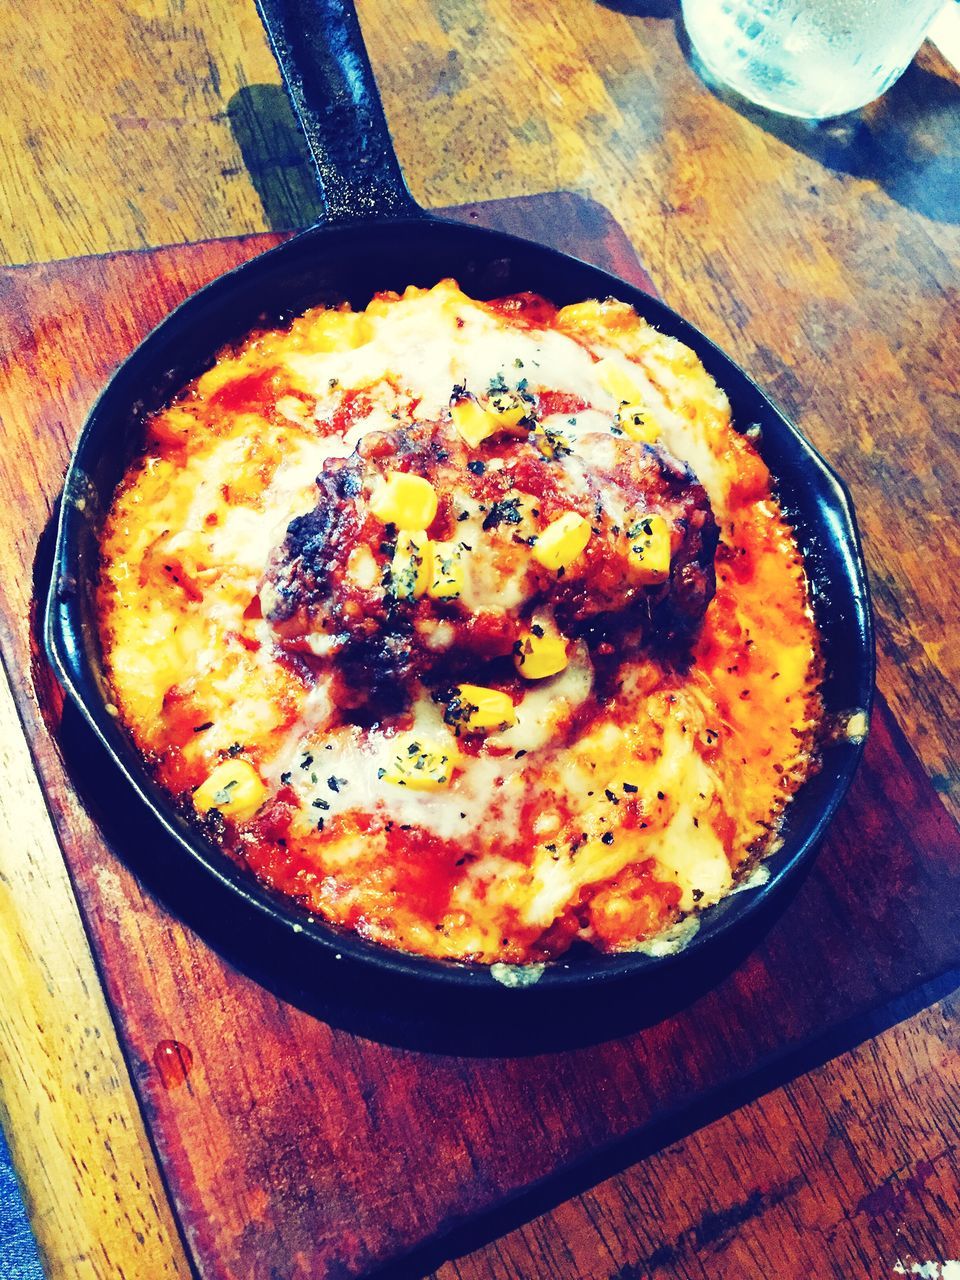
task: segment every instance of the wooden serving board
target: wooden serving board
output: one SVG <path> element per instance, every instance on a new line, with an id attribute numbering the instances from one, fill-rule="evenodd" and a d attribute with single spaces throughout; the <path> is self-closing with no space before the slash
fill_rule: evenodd
<path id="1" fill-rule="evenodd" d="M 50 556 L 51 519 L 69 452 L 90 402 L 111 369 L 171 307 L 204 282 L 282 237 L 257 236 L 0 271 L 0 411 L 5 441 L 0 460 L 0 646 L 188 1252 L 203 1280 L 342 1280 L 366 1275 L 544 1183 L 593 1160 L 624 1160 L 662 1139 L 665 1122 L 707 1105 L 721 1109 L 768 1085 L 772 1063 L 787 1073 L 796 1050 L 820 1043 L 828 1053 L 857 1034 L 857 1018 L 960 963 L 960 836 L 881 698 L 860 775 L 811 873 L 777 918 L 767 917 L 737 949 L 659 993 L 623 988 L 589 1004 L 561 1001 L 534 1013 L 524 992 L 505 993 L 497 1007 L 464 1009 L 440 1000 L 425 1009 L 416 991 L 355 981 L 335 964 L 306 972 L 243 919 L 211 909 L 204 893 L 126 793 L 71 707 L 64 707 L 36 645 L 35 604 Z M 549 241 L 650 287 L 621 231 L 599 205 L 562 195 L 462 208 L 455 215 Z"/>

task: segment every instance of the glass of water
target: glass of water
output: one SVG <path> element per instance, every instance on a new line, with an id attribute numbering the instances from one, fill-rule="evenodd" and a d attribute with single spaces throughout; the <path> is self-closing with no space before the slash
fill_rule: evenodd
<path id="1" fill-rule="evenodd" d="M 753 102 L 782 114 L 820 120 L 854 110 L 884 93 L 910 62 L 944 0 L 682 0 L 683 15 L 695 59 L 706 81 L 729 87 Z"/>

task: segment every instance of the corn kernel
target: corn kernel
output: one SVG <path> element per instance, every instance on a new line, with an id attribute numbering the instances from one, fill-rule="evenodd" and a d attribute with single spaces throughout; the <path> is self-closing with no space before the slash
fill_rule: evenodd
<path id="1" fill-rule="evenodd" d="M 423 531 L 400 533 L 391 565 L 390 587 L 393 594 L 400 599 L 418 599 L 424 595 L 432 581 L 434 573 L 434 551 L 432 543 Z"/>
<path id="2" fill-rule="evenodd" d="M 438 742 L 412 732 L 397 737 L 394 742 L 396 753 L 392 761 L 380 774 L 381 779 L 398 786 L 404 786 L 412 790 L 429 791 L 439 790 L 449 785 L 454 770 L 460 762 L 460 754 L 454 742 Z"/>
<path id="3" fill-rule="evenodd" d="M 217 809 L 223 814 L 241 822 L 251 818 L 262 805 L 267 795 L 267 789 L 253 766 L 243 758 L 224 761 L 213 769 L 207 778 L 193 793 L 193 802 L 198 812 L 205 813 L 212 809 Z"/>
<path id="4" fill-rule="evenodd" d="M 637 381 L 630 376 L 621 363 L 611 358 L 603 358 L 594 367 L 594 372 L 603 388 L 609 392 L 621 404 L 632 404 L 642 400 L 642 391 Z"/>
<path id="5" fill-rule="evenodd" d="M 525 402 L 515 393 L 507 391 L 492 394 L 482 403 L 471 394 L 458 390 L 451 398 L 451 420 L 464 441 L 474 449 L 491 435 L 516 427 L 527 417 L 529 410 Z"/>
<path id="6" fill-rule="evenodd" d="M 671 543 L 670 527 L 662 516 L 653 513 L 639 519 L 627 533 L 631 543 L 628 558 L 633 576 L 644 585 L 652 585 L 668 580 L 670 573 Z"/>
<path id="7" fill-rule="evenodd" d="M 649 417 L 646 405 L 640 402 L 621 405 L 617 417 L 617 421 L 623 432 L 631 439 L 638 442 L 652 444 L 659 438 L 660 433 L 658 427 Z"/>
<path id="8" fill-rule="evenodd" d="M 506 391 L 491 394 L 486 400 L 484 406 L 486 410 L 495 420 L 495 430 L 503 430 L 516 426 L 528 416 L 529 410 L 527 405 L 520 396 L 512 392 Z"/>
<path id="9" fill-rule="evenodd" d="M 531 629 L 522 633 L 514 648 L 514 663 L 518 672 L 527 679 L 541 679 L 557 674 L 568 666 L 567 642 L 562 635 L 535 624 Z"/>
<path id="10" fill-rule="evenodd" d="M 433 546 L 433 556 L 431 580 L 427 588 L 428 595 L 435 599 L 449 599 L 458 598 L 463 592 L 465 585 L 465 570 L 462 553 L 459 544 L 454 542 L 436 542 Z"/>
<path id="11" fill-rule="evenodd" d="M 445 722 L 455 727 L 456 732 L 481 733 L 503 730 L 513 725 L 516 720 L 515 708 L 512 700 L 508 694 L 495 689 L 464 683 L 456 688 L 444 716 Z"/>
<path id="12" fill-rule="evenodd" d="M 532 441 L 542 456 L 549 460 L 554 460 L 560 457 L 567 456 L 572 452 L 569 440 L 560 431 L 546 430 L 538 424 L 531 437 Z"/>
<path id="13" fill-rule="evenodd" d="M 436 493 L 429 481 L 413 473 L 391 472 L 377 482 L 370 499 L 370 511 L 385 523 L 392 523 L 402 530 L 422 530 L 427 528 L 435 517 L 438 503 Z"/>
<path id="14" fill-rule="evenodd" d="M 545 568 L 555 571 L 568 568 L 583 552 L 591 535 L 590 522 L 576 512 L 565 512 L 551 523 L 538 537 L 532 549 L 532 555 Z"/>
<path id="15" fill-rule="evenodd" d="M 464 440 L 470 447 L 475 448 L 484 440 L 495 433 L 499 428 L 496 418 L 482 407 L 474 397 L 467 396 L 451 401 L 451 418 L 456 429 Z"/>

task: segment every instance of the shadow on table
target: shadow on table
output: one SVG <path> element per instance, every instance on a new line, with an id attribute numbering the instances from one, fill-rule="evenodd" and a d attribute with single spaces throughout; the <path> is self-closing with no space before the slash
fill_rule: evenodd
<path id="1" fill-rule="evenodd" d="M 767 133 L 833 171 L 876 183 L 897 203 L 930 219 L 951 224 L 960 223 L 960 86 L 954 79 L 938 74 L 916 59 L 882 98 L 859 111 L 822 122 L 811 122 L 767 111 L 705 76 L 687 37 L 677 0 L 596 0 L 604 7 L 631 17 L 673 20 L 683 55 L 717 98 Z"/>
<path id="2" fill-rule="evenodd" d="M 596 0 L 601 6 L 629 17 L 667 19 L 675 19 L 679 26 L 680 20 L 680 6 L 677 0 Z"/>
<path id="3" fill-rule="evenodd" d="M 822 122 L 806 121 L 765 111 L 723 87 L 710 86 L 715 95 L 769 134 L 835 172 L 877 183 L 895 203 L 933 220 L 953 224 L 960 222 L 960 86 L 913 62 L 883 98 L 855 113 Z M 694 62 L 685 35 L 682 42 L 686 56 Z"/>
<path id="4" fill-rule="evenodd" d="M 272 230 L 288 230 L 310 226 L 323 220 L 323 204 L 319 196 L 313 161 L 304 135 L 285 90 L 277 84 L 251 84 L 241 88 L 230 98 L 226 110 L 229 126 L 240 151 L 247 172 L 261 202 L 267 226 Z"/>

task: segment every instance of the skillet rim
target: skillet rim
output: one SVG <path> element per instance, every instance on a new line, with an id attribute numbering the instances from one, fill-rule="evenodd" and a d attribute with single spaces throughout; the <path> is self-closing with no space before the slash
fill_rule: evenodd
<path id="1" fill-rule="evenodd" d="M 82 595 L 72 568 L 78 556 L 77 543 L 90 519 L 76 500 L 91 484 L 84 462 L 103 419 L 141 417 L 123 384 L 132 366 L 163 351 L 187 309 L 194 311 L 236 287 L 238 279 L 269 270 L 271 261 L 319 240 L 414 228 L 421 233 L 443 227 L 457 235 L 581 268 L 606 285 L 606 295 L 624 299 L 650 323 L 691 347 L 724 391 L 730 390 L 716 366 L 754 396 L 774 421 L 799 472 L 821 483 L 804 514 L 815 510 L 844 566 L 841 595 L 849 594 L 855 696 L 847 708 L 871 715 L 875 673 L 875 649 L 869 586 L 852 499 L 844 481 L 754 379 L 706 335 L 660 299 L 576 256 L 515 235 L 422 213 L 400 218 L 375 218 L 311 227 L 216 277 L 173 307 L 119 364 L 95 398 L 72 450 L 58 517 L 52 576 L 43 616 L 43 646 L 57 678 L 129 786 L 169 836 L 178 854 L 198 864 L 217 890 L 230 893 L 301 946 L 386 974 L 462 990 L 504 990 L 489 966 L 423 956 L 371 942 L 309 914 L 290 899 L 264 885 L 178 815 L 171 799 L 148 772 L 144 759 L 108 708 L 85 643 Z M 780 847 L 759 862 L 769 873 L 762 885 L 734 890 L 698 915 L 699 927 L 682 949 L 655 956 L 641 951 L 564 955 L 546 965 L 539 979 L 523 988 L 528 992 L 569 991 L 659 975 L 728 937 L 797 879 L 811 862 L 852 781 L 865 747 L 865 739 L 835 739 L 822 747 L 820 769 L 806 781 L 786 805 L 786 819 L 810 784 L 827 791 L 815 818 L 800 835 L 787 834 Z M 808 566 L 811 548 L 803 548 L 804 560 Z M 821 609 L 813 589 L 815 616 Z"/>

